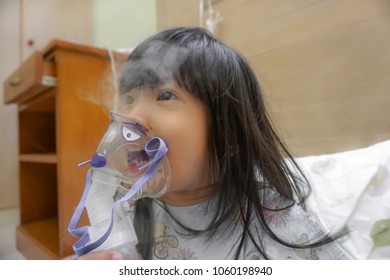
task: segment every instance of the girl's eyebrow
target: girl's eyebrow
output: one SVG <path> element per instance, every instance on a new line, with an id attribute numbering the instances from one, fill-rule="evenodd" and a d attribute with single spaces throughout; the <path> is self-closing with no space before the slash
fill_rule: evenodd
<path id="1" fill-rule="evenodd" d="M 145 136 L 147 135 L 145 131 L 144 131 L 140 125 L 128 122 L 123 122 L 124 125 L 129 126 L 130 126 L 135 129 L 141 133 Z"/>

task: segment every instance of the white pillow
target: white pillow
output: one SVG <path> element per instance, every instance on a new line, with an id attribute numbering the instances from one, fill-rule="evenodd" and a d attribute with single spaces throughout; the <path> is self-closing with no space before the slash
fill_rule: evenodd
<path id="1" fill-rule="evenodd" d="M 390 259 L 390 140 L 361 149 L 326 155 L 302 157 L 295 159 L 302 168 L 312 185 L 313 192 L 308 201 L 308 207 L 327 230 L 339 230 L 346 226 L 350 232 L 347 236 L 339 240 L 340 244 L 356 259 Z"/>

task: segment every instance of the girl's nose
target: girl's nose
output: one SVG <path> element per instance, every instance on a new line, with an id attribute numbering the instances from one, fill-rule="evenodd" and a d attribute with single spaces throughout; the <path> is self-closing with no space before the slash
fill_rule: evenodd
<path id="1" fill-rule="evenodd" d="M 151 109 L 152 109 L 149 102 L 146 102 L 146 100 L 138 100 L 135 103 L 127 113 L 126 115 L 134 119 L 139 122 L 139 123 L 147 126 L 147 128 L 150 128 L 151 114 Z"/>

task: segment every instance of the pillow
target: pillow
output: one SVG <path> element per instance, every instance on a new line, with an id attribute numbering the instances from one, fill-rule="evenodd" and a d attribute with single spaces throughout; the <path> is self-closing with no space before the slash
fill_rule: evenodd
<path id="1" fill-rule="evenodd" d="M 312 186 L 312 193 L 307 202 L 309 208 L 312 213 L 327 230 L 339 230 L 346 228 L 350 233 L 337 241 L 356 259 L 390 259 L 390 140 L 365 148 L 333 154 L 303 157 L 296 159 Z"/>

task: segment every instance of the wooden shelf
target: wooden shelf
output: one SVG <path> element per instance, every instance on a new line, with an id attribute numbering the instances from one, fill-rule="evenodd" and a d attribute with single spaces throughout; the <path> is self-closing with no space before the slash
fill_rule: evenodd
<path id="1" fill-rule="evenodd" d="M 85 170 L 76 168 L 79 162 L 88 158 L 93 154 L 109 124 L 109 116 L 102 109 L 102 104 L 89 101 L 106 95 L 106 89 L 101 86 L 101 79 L 107 76 L 107 72 L 112 66 L 107 50 L 56 40 L 42 51 L 36 54 L 24 64 L 5 82 L 5 103 L 16 103 L 18 107 L 19 141 L 19 157 L 20 225 L 17 230 L 17 249 L 28 259 L 62 259 L 74 254 L 72 246 L 76 240 L 68 231 L 68 224 L 80 198 L 85 182 Z M 115 54 L 115 61 L 119 63 L 126 58 Z M 83 215 L 80 224 L 87 224 L 87 215 Z"/>
<path id="2" fill-rule="evenodd" d="M 56 164 L 57 162 L 57 155 L 55 154 L 23 154 L 19 155 L 19 160 L 22 162 L 32 162 L 39 163 Z"/>
<path id="3" fill-rule="evenodd" d="M 21 224 L 17 229 L 17 249 L 28 259 L 36 259 L 40 260 L 47 259 L 60 259 L 59 252 L 59 243 L 58 218 L 52 218 L 50 219 L 40 220 L 36 222 Z"/>

